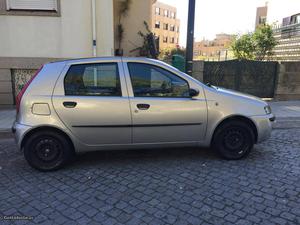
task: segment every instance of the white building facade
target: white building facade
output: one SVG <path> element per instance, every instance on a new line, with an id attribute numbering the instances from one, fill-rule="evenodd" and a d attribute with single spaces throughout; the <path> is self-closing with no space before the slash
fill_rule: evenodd
<path id="1" fill-rule="evenodd" d="M 115 42 L 116 44 L 115 32 L 117 24 L 116 21 L 119 5 L 126 0 L 17 0 L 0 0 L 0 105 L 13 105 L 15 101 L 15 97 L 21 87 L 43 63 L 58 59 L 101 56 L 113 56 L 115 51 Z M 143 30 L 143 22 L 145 21 L 151 24 L 151 11 L 154 0 L 132 0 L 128 14 L 124 20 L 124 53 L 129 55 L 131 50 L 142 44 L 143 40 L 137 35 L 138 31 Z"/>

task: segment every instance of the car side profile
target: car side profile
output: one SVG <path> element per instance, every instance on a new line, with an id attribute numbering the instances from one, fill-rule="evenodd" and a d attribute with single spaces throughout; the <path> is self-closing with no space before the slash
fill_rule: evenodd
<path id="1" fill-rule="evenodd" d="M 17 117 L 12 129 L 19 149 L 23 151 L 26 160 L 32 167 L 44 171 L 54 170 L 60 168 L 70 160 L 74 154 L 88 151 L 129 149 L 138 148 L 153 148 L 195 146 L 211 147 L 219 153 L 224 159 L 240 159 L 249 154 L 254 144 L 266 140 L 270 135 L 272 128 L 272 123 L 275 119 L 267 103 L 253 96 L 204 84 L 167 64 L 157 60 L 142 58 L 110 57 L 67 60 L 45 64 L 25 86 L 19 94 L 16 101 Z"/>

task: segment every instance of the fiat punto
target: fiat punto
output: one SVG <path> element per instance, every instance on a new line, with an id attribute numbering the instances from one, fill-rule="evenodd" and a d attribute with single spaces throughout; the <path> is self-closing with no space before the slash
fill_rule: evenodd
<path id="1" fill-rule="evenodd" d="M 17 96 L 16 106 L 17 112 L 17 117 L 12 129 L 19 149 L 23 151 L 26 161 L 34 168 L 45 171 L 58 169 L 68 162 L 74 154 L 89 151 L 130 149 L 196 146 L 210 147 L 226 159 L 239 159 L 248 155 L 255 143 L 261 142 L 269 137 L 272 129 L 272 123 L 275 119 L 268 104 L 256 97 L 202 83 L 190 76 L 160 61 L 142 58 L 109 57 L 111 58 L 100 58 L 78 59 L 54 62 L 43 65 Z"/>

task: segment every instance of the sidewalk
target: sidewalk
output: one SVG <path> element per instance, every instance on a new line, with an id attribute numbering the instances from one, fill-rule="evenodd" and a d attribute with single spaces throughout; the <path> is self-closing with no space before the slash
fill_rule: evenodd
<path id="1" fill-rule="evenodd" d="M 269 102 L 270 105 L 274 114 L 275 114 L 277 122 L 274 126 L 274 128 L 293 128 L 297 127 L 300 128 L 300 101 L 280 101 L 276 102 Z M 11 109 L 0 108 L 0 133 L 10 133 L 12 125 L 15 119 L 15 115 L 16 115 L 15 109 Z"/>
<path id="2" fill-rule="evenodd" d="M 279 101 L 277 102 L 269 102 L 270 106 L 271 106 L 272 110 L 276 117 L 276 123 L 274 124 L 274 128 L 284 129 L 287 128 L 300 128 L 300 101 Z"/>
<path id="3" fill-rule="evenodd" d="M 6 109 L 0 108 L 0 132 L 10 132 L 11 130 L 11 128 L 16 116 L 16 110 L 14 109 Z"/>

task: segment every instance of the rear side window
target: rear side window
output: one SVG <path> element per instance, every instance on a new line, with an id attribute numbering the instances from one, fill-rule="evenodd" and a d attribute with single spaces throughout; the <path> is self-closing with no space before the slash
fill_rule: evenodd
<path id="1" fill-rule="evenodd" d="M 96 64 L 85 64 L 75 65 L 71 66 L 66 75 L 64 81 L 65 95 L 86 96 L 121 96 L 121 90 L 119 74 L 118 67 L 117 63 L 98 63 Z"/>

